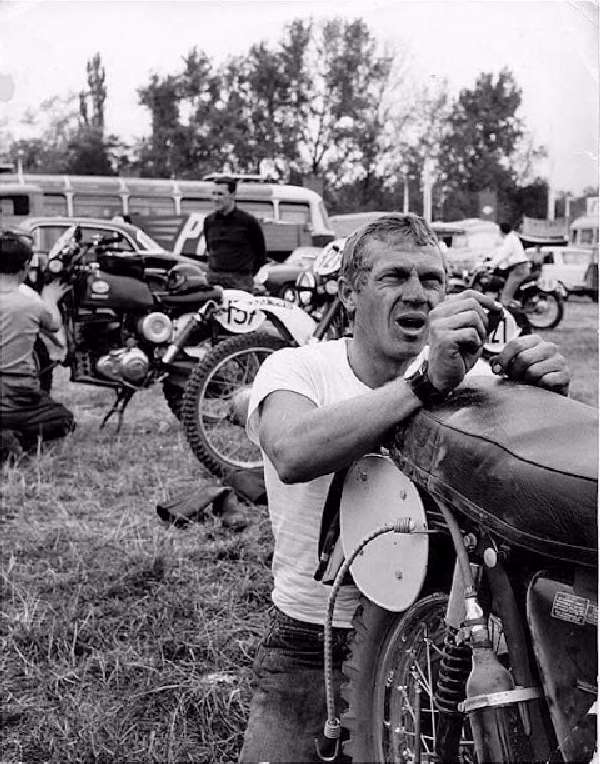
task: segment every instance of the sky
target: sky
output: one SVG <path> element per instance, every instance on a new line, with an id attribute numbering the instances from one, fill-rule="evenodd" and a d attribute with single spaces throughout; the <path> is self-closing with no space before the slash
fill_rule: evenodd
<path id="1" fill-rule="evenodd" d="M 479 72 L 497 72 L 508 66 L 524 93 L 520 114 L 535 141 L 548 147 L 551 156 L 540 169 L 556 189 L 580 194 L 584 187 L 598 185 L 599 87 L 599 60 L 598 3 L 581 0 L 339 0 L 176 0 L 0 0 L 0 129 L 19 137 L 25 129 L 19 122 L 26 108 L 37 109 L 40 103 L 51 96 L 78 92 L 86 86 L 86 61 L 99 51 L 106 71 L 107 98 L 105 108 L 107 130 L 127 139 L 149 133 L 149 111 L 138 105 L 136 89 L 146 84 L 152 72 L 164 75 L 181 71 L 183 57 L 194 45 L 205 51 L 217 66 L 230 55 L 242 54 L 261 39 L 273 44 L 281 37 L 285 25 L 295 18 L 363 17 L 378 40 L 409 52 L 412 71 L 420 79 L 447 77 L 452 94 L 473 86 Z"/>

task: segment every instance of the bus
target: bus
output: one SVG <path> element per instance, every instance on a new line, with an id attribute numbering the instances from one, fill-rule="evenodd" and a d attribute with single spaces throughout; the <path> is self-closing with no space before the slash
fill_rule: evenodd
<path id="1" fill-rule="evenodd" d="M 0 179 L 0 210 L 7 219 L 9 215 L 14 219 L 34 214 L 76 217 L 110 218 L 127 215 L 135 224 L 137 218 L 187 215 L 191 213 L 207 213 L 213 210 L 211 196 L 212 180 L 172 180 L 120 177 L 17 174 L 1 174 Z M 309 232 L 312 246 L 323 246 L 334 238 L 322 198 L 315 192 L 307 188 L 263 181 L 250 175 L 250 180 L 240 179 L 236 193 L 236 205 L 261 220 L 301 225 Z"/>

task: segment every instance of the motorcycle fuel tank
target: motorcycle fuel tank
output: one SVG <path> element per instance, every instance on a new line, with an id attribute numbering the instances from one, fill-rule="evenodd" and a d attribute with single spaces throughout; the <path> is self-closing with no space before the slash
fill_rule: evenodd
<path id="1" fill-rule="evenodd" d="M 146 311 L 154 306 L 154 299 L 151 291 L 146 283 L 130 276 L 110 274 L 99 270 L 86 277 L 85 291 L 80 303 L 82 307 L 101 307 L 130 312 L 141 312 Z"/>
<path id="2" fill-rule="evenodd" d="M 575 583 L 571 585 L 555 579 L 544 571 L 534 576 L 529 586 L 527 597 L 527 616 L 531 632 L 533 647 L 559 748 L 566 761 L 591 761 L 596 737 L 596 717 L 589 712 L 597 696 L 597 582 L 590 577 L 589 583 L 576 576 Z"/>

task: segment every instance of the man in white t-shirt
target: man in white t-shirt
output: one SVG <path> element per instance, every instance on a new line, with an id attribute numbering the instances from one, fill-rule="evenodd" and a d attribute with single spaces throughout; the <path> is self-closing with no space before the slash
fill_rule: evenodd
<path id="1" fill-rule="evenodd" d="M 386 432 L 421 408 L 447 396 L 477 364 L 487 332 L 488 312 L 500 309 L 491 298 L 472 290 L 444 299 L 445 267 L 437 240 L 425 221 L 414 215 L 390 215 L 377 220 L 355 233 L 345 244 L 338 291 L 353 321 L 353 337 L 278 351 L 266 360 L 256 376 L 249 405 L 248 434 L 263 450 L 266 485 L 274 538 L 273 572 L 274 584 L 270 624 L 255 661 L 257 682 L 240 762 L 317 762 L 313 740 L 322 730 L 326 716 L 322 670 L 323 628 L 330 588 L 313 578 L 318 565 L 318 543 L 323 507 L 333 474 L 379 446 Z M 553 344 L 532 335 L 511 341 L 492 363 L 494 372 L 566 393 L 570 381 L 566 363 Z M 341 587 L 334 615 L 335 684 L 339 687 L 347 636 L 359 596 L 354 586 Z"/>
<path id="2" fill-rule="evenodd" d="M 529 274 L 531 269 L 531 263 L 525 252 L 520 239 L 516 232 L 512 229 L 508 223 L 500 223 L 500 230 L 503 238 L 501 244 L 493 254 L 489 263 L 490 267 L 508 269 L 508 274 L 501 295 L 503 305 L 511 305 L 517 288 Z"/>

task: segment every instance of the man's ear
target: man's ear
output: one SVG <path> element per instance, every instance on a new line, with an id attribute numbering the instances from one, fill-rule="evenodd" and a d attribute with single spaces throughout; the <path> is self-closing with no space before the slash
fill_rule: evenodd
<path id="1" fill-rule="evenodd" d="M 347 313 L 351 316 L 353 315 L 356 308 L 356 291 L 353 285 L 344 277 L 340 277 L 338 281 L 338 295 L 345 308 Z"/>

